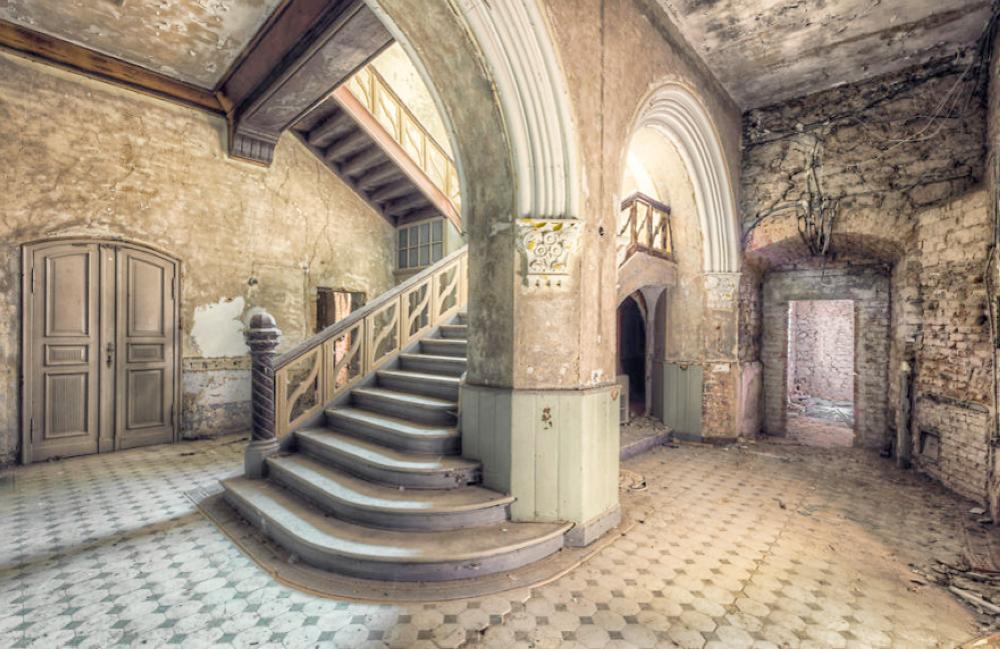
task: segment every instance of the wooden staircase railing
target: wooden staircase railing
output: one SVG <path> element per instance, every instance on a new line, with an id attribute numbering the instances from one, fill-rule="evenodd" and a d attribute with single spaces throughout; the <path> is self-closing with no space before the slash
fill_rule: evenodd
<path id="1" fill-rule="evenodd" d="M 247 452 L 247 476 L 260 477 L 264 457 L 277 451 L 280 441 L 295 429 L 320 417 L 325 407 L 368 375 L 394 358 L 410 344 L 464 308 L 467 303 L 467 247 L 463 247 L 416 275 L 379 296 L 365 306 L 280 355 L 275 354 L 279 331 L 272 317 L 263 313 L 253 317 L 247 336 L 253 359 L 252 384 L 253 437 Z"/>
<path id="2" fill-rule="evenodd" d="M 344 85 L 350 91 L 437 188 L 447 197 L 457 213 L 461 213 L 461 197 L 456 164 L 372 65 L 367 65 L 354 74 Z"/>
<path id="3" fill-rule="evenodd" d="M 638 251 L 668 259 L 673 259 L 672 234 L 670 224 L 671 207 L 639 191 L 624 199 L 620 208 L 624 218 L 620 219 L 621 225 L 617 236 L 626 240 L 626 251 L 623 262 Z"/>

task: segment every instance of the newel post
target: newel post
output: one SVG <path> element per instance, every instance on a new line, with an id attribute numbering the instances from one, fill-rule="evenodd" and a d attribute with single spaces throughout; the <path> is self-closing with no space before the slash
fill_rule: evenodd
<path id="1" fill-rule="evenodd" d="M 273 317 L 265 313 L 253 315 L 246 336 L 247 343 L 251 351 L 252 365 L 252 392 L 251 396 L 252 414 L 252 439 L 245 452 L 245 475 L 250 478 L 264 478 L 266 458 L 277 453 L 280 447 L 276 435 L 274 361 L 280 332 Z"/>

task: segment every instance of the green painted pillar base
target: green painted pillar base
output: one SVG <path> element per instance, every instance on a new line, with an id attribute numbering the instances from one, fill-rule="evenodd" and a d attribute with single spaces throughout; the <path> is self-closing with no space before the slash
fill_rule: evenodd
<path id="1" fill-rule="evenodd" d="M 572 521 L 579 529 L 567 536 L 569 541 L 587 545 L 619 521 L 618 484 L 620 442 L 618 388 L 614 385 L 582 390 L 523 390 L 463 384 L 461 394 L 461 421 L 463 456 L 483 462 L 484 486 L 516 496 L 511 509 L 515 521 Z"/>

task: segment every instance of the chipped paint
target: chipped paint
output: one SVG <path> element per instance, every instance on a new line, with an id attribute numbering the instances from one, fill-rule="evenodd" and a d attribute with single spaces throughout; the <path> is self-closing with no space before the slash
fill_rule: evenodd
<path id="1" fill-rule="evenodd" d="M 216 303 L 197 306 L 194 311 L 194 324 L 191 330 L 192 342 L 203 357 L 212 358 L 243 355 L 249 352 L 244 337 L 244 324 L 242 318 L 246 300 L 241 296 L 232 299 L 222 298 Z"/>
<path id="2" fill-rule="evenodd" d="M 0 5 L 0 18 L 100 52 L 204 88 L 213 88 L 281 1 L 277 0 L 153 0 L 121 4 L 117 2 L 88 0 L 4 0 Z"/>

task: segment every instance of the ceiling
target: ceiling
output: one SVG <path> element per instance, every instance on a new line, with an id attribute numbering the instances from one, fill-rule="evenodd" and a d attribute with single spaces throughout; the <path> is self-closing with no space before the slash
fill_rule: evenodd
<path id="1" fill-rule="evenodd" d="M 206 89 L 213 88 L 282 0 L 0 0 L 0 18 L 60 39 L 66 40 Z"/>
<path id="2" fill-rule="evenodd" d="M 657 0 L 741 108 L 753 108 L 899 70 L 933 59 L 950 55 L 974 43 L 984 29 L 990 14 L 990 0 Z"/>
<path id="3" fill-rule="evenodd" d="M 740 106 L 752 108 L 909 67 L 932 58 L 950 55 L 974 42 L 984 28 L 990 12 L 990 0 L 657 0 Z M 282 0 L 0 0 L 0 18 L 129 62 L 206 89 L 212 90 Z"/>

